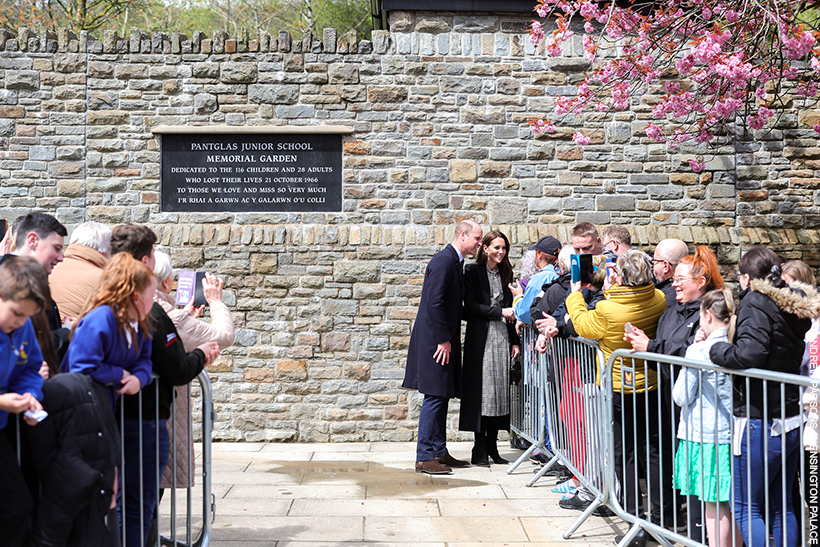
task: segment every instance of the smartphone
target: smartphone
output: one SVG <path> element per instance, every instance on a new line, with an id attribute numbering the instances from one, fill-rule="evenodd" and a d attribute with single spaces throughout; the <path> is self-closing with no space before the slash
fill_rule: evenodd
<path id="1" fill-rule="evenodd" d="M 635 329 L 634 328 L 631 324 L 630 322 L 627 322 L 624 327 L 626 332 L 629 334 L 633 334 L 635 333 Z"/>
<path id="2" fill-rule="evenodd" d="M 8 227 L 8 223 L 6 219 L 0 219 L 0 239 L 4 236 L 6 232 Z"/>
<path id="3" fill-rule="evenodd" d="M 571 272 L 571 281 L 574 283 L 579 281 L 583 284 L 591 283 L 593 279 L 593 274 L 594 270 L 592 261 L 593 255 L 588 253 L 582 254 L 572 254 L 570 258 Z"/>

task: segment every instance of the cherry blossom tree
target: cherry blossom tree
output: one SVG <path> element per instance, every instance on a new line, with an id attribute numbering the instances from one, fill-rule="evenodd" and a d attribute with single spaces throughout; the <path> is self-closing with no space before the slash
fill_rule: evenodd
<path id="1" fill-rule="evenodd" d="M 820 78 L 820 15 L 813 8 L 817 1 L 793 0 L 685 0 L 643 1 L 538 0 L 536 11 L 541 20 L 533 21 L 530 31 L 532 41 L 549 56 L 559 56 L 581 35 L 580 45 L 590 65 L 574 97 L 557 96 L 554 114 L 559 115 L 595 110 L 607 112 L 628 109 L 632 98 L 650 89 L 660 89 L 659 98 L 653 103 L 652 120 L 645 127 L 646 136 L 657 142 L 666 142 L 671 148 L 686 142 L 714 144 L 716 138 L 765 129 L 768 122 L 793 101 L 812 102 L 817 97 Z M 555 128 L 552 119 L 530 119 L 530 125 L 535 132 L 553 132 Z M 591 138 L 579 131 L 572 136 L 577 144 L 589 144 Z M 692 170 L 699 171 L 704 167 L 702 160 L 690 160 Z M 820 134 L 820 123 L 813 128 Z"/>

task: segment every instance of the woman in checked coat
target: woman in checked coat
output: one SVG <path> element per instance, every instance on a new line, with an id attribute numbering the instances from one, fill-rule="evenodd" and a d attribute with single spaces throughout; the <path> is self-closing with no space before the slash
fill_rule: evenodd
<path id="1" fill-rule="evenodd" d="M 462 394 L 459 425 L 460 431 L 474 431 L 475 439 L 471 461 L 475 465 L 489 465 L 489 457 L 497 464 L 509 463 L 498 454 L 497 437 L 499 430 L 509 430 L 509 369 L 511 357 L 520 354 L 520 343 L 514 327 L 513 297 L 508 285 L 512 279 L 512 268 L 508 256 L 509 245 L 507 237 L 499 231 L 491 231 L 484 237 L 474 263 L 465 267 L 464 318 L 467 324 L 463 355 Z"/>

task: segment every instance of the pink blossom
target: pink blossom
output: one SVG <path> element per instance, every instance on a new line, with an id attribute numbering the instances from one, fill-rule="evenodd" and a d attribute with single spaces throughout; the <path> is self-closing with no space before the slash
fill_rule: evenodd
<path id="1" fill-rule="evenodd" d="M 531 25 L 531 35 L 530 40 L 531 38 L 532 43 L 536 44 L 540 42 L 544 35 L 543 29 L 541 23 L 537 21 L 533 21 Z"/>
<path id="2" fill-rule="evenodd" d="M 591 2 L 584 2 L 581 6 L 579 11 L 582 17 L 586 19 L 590 19 L 596 16 L 598 10 L 595 5 Z"/>
<path id="3" fill-rule="evenodd" d="M 766 92 L 764 88 L 760 87 L 758 87 L 755 91 L 755 95 L 758 99 L 762 99 L 766 96 Z"/>
<path id="4" fill-rule="evenodd" d="M 575 143 L 582 146 L 590 144 L 591 140 L 589 137 L 580 132 L 573 133 L 573 139 Z"/>
<path id="5" fill-rule="evenodd" d="M 729 9 L 724 12 L 724 15 L 729 22 L 731 23 L 735 23 L 739 21 L 739 15 L 736 11 Z"/>
<path id="6" fill-rule="evenodd" d="M 705 167 L 705 166 L 704 162 L 695 159 L 691 159 L 690 161 L 689 159 L 689 164 L 692 170 L 697 173 L 703 171 Z"/>
<path id="7" fill-rule="evenodd" d="M 539 17 L 546 18 L 548 14 L 548 10 L 546 6 L 542 5 L 538 7 L 536 11 L 539 16 Z"/>
<path id="8" fill-rule="evenodd" d="M 812 57 L 811 61 L 811 65 L 814 71 L 816 72 L 820 72 L 820 59 L 819 61 L 817 57 Z"/>
<path id="9" fill-rule="evenodd" d="M 662 142 L 666 139 L 662 135 L 661 128 L 656 125 L 649 123 L 645 129 L 647 136 L 656 142 Z"/>
<path id="10" fill-rule="evenodd" d="M 708 20 L 712 18 L 712 10 L 708 8 L 704 7 L 702 11 L 702 15 L 705 20 Z"/>
<path id="11" fill-rule="evenodd" d="M 763 128 L 765 121 L 762 117 L 758 116 L 747 116 L 747 123 L 752 129 L 759 130 Z"/>
<path id="12" fill-rule="evenodd" d="M 813 125 L 813 130 L 818 133 L 820 133 L 820 123 Z"/>
<path id="13" fill-rule="evenodd" d="M 784 52 L 786 57 L 793 60 L 802 58 L 810 52 L 815 45 L 816 41 L 812 33 L 808 31 L 805 31 L 798 34 L 794 37 L 785 37 L 782 39 L 784 46 Z"/>
<path id="14" fill-rule="evenodd" d="M 594 27 L 589 21 L 585 22 L 584 27 L 585 32 L 586 32 L 590 34 L 596 31 Z"/>

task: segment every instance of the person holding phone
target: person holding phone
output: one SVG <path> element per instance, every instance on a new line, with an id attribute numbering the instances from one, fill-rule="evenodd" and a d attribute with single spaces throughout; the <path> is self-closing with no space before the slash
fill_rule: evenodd
<path id="1" fill-rule="evenodd" d="M 614 350 L 630 347 L 623 334 L 627 322 L 637 329 L 654 334 L 660 317 L 666 309 L 666 297 L 654 287 L 651 261 L 644 252 L 633 249 L 619 255 L 615 270 L 611 276 L 612 286 L 605 290 L 606 298 L 598 302 L 592 310 L 588 309 L 581 292 L 582 286 L 580 281 L 572 284 L 571 293 L 564 302 L 578 336 L 598 340 L 606 362 Z M 622 362 L 618 359 L 612 369 L 612 400 L 614 420 L 615 458 L 616 473 L 622 488 L 622 505 L 631 514 L 639 516 L 643 497 L 637 488 L 637 473 L 650 475 L 650 500 L 660 500 L 660 467 L 655 459 L 647 457 L 647 432 L 645 427 L 632 428 L 633 418 L 642 425 L 648 418 L 651 430 L 657 429 L 657 413 L 646 413 L 646 409 L 657 408 L 656 373 L 638 361 L 631 363 L 631 367 L 621 366 Z M 580 509 L 589 505 L 587 501 L 573 497 L 560 503 L 563 508 Z"/>
<path id="2" fill-rule="evenodd" d="M 701 302 L 703 295 L 710 291 L 723 288 L 724 281 L 718 267 L 717 258 L 708 247 L 698 246 L 693 254 L 682 258 L 676 267 L 672 285 L 675 289 L 677 301 L 676 305 L 666 310 L 659 320 L 656 335 L 651 337 L 638 328 L 631 332 L 625 331 L 624 340 L 630 343 L 633 351 L 649 352 L 684 357 L 687 349 L 694 342 L 699 325 Z M 682 517 L 675 517 L 674 512 L 681 512 L 679 507 L 684 500 L 675 494 L 672 479 L 673 454 L 677 446 L 675 429 L 680 417 L 680 408 L 674 405 L 672 398 L 672 389 L 681 368 L 668 365 L 659 366 L 652 362 L 651 367 L 660 369 L 659 389 L 661 396 L 661 430 L 658 440 L 664 463 L 664 527 L 677 527 L 681 532 L 687 524 Z M 687 505 L 687 510 L 691 537 L 697 540 L 702 539 L 701 502 L 691 495 Z"/>
<path id="3" fill-rule="evenodd" d="M 466 266 L 465 275 L 464 318 L 467 322 L 464 350 L 459 430 L 474 432 L 475 438 L 471 460 L 473 465 L 490 466 L 489 459 L 498 464 L 509 463 L 498 453 L 497 440 L 498 430 L 509 430 L 509 361 L 520 353 L 520 342 L 514 327 L 515 316 L 512 307 L 512 294 L 508 286 L 512 276 L 512 267 L 508 255 L 509 243 L 507 237 L 502 232 L 494 230 L 485 235 L 474 263 Z"/>

